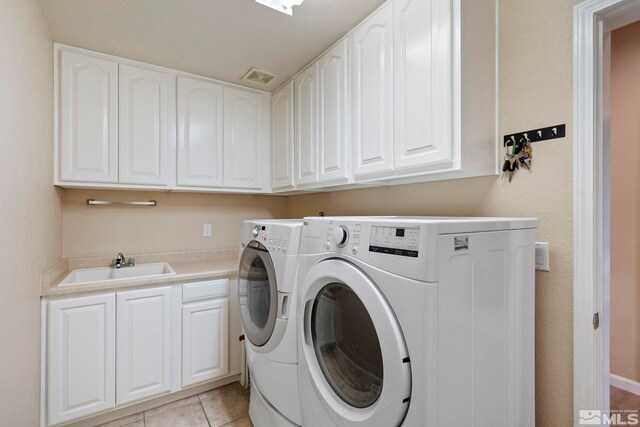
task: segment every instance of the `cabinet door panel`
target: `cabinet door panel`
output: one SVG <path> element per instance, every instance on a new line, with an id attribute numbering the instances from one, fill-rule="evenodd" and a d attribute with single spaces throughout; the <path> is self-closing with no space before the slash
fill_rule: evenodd
<path id="1" fill-rule="evenodd" d="M 49 303 L 48 340 L 48 423 L 54 424 L 93 414 L 115 406 L 115 295 L 100 295 L 54 301 Z"/>
<path id="2" fill-rule="evenodd" d="M 295 109 L 296 109 L 296 185 L 312 184 L 318 182 L 318 164 L 317 160 L 318 144 L 318 131 L 317 127 L 318 115 L 317 111 L 318 101 L 318 95 L 317 91 L 318 81 L 318 64 L 316 63 L 310 67 L 298 76 L 295 81 L 296 85 L 295 89 L 296 97 Z"/>
<path id="3" fill-rule="evenodd" d="M 127 184 L 138 184 L 167 185 L 169 147 L 168 142 L 168 104 L 169 76 L 164 73 L 126 65 L 120 64 L 119 71 L 119 182 Z"/>
<path id="4" fill-rule="evenodd" d="M 394 3 L 395 106 L 395 168 L 400 169 L 434 165 L 451 162 L 452 158 L 451 81 L 450 28 L 448 10 L 450 0 L 399 0 Z"/>
<path id="5" fill-rule="evenodd" d="M 263 143 L 262 130 L 263 125 L 262 110 L 262 96 L 256 93 L 232 88 L 224 88 L 224 187 L 236 188 L 262 189 L 262 147 Z"/>
<path id="6" fill-rule="evenodd" d="M 319 181 L 323 182 L 339 180 L 346 180 L 348 176 L 348 111 L 348 41 L 345 39 L 321 58 L 318 64 L 319 80 L 319 148 L 320 156 Z"/>
<path id="7" fill-rule="evenodd" d="M 186 386 L 214 379 L 228 373 L 228 299 L 223 299 L 185 305 L 183 309 L 182 331 L 183 337 L 183 351 L 182 384 Z"/>
<path id="8" fill-rule="evenodd" d="M 294 89 L 295 84 L 292 80 L 291 82 L 274 94 L 272 98 L 272 187 L 274 189 L 290 188 L 294 186 Z"/>
<path id="9" fill-rule="evenodd" d="M 222 186 L 223 160 L 223 90 L 222 86 L 207 82 L 182 77 L 178 77 L 177 85 L 178 107 L 178 159 L 177 184 L 183 186 L 216 187 Z"/>
<path id="10" fill-rule="evenodd" d="M 354 177 L 387 172 L 393 170 L 393 8 L 393 4 L 389 3 L 362 23 L 353 33 L 353 46 L 354 124 Z"/>
<path id="11" fill-rule="evenodd" d="M 118 150 L 117 116 L 118 102 L 118 67 L 117 63 L 67 51 L 60 51 L 59 99 L 60 104 L 59 123 L 59 142 L 60 180 L 84 182 L 113 183 L 118 182 L 118 168 L 117 164 Z"/>
<path id="12" fill-rule="evenodd" d="M 118 314 L 117 319 L 117 387 L 116 400 L 119 405 L 171 391 L 171 347 L 172 343 L 171 328 L 171 287 L 162 287 L 117 293 Z"/>

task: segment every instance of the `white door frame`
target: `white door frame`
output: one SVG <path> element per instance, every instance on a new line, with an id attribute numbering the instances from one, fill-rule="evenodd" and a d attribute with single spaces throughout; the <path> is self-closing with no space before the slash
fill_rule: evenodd
<path id="1" fill-rule="evenodd" d="M 590 409 L 609 410 L 609 321 L 609 254 L 608 149 L 609 127 L 608 94 L 610 31 L 636 21 L 640 20 L 640 3 L 636 0 L 587 0 L 574 7 L 574 135 L 573 140 L 574 170 L 573 182 L 574 188 L 574 425 L 579 426 L 578 411 Z M 595 312 L 600 316 L 600 327 L 594 330 L 593 321 Z"/>

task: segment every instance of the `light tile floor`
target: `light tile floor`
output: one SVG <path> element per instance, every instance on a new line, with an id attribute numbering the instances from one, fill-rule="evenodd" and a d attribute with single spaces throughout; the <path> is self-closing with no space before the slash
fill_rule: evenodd
<path id="1" fill-rule="evenodd" d="M 253 427 L 248 415 L 249 397 L 249 391 L 236 382 L 223 387 L 173 402 L 104 424 L 98 427 L 230 427 Z"/>

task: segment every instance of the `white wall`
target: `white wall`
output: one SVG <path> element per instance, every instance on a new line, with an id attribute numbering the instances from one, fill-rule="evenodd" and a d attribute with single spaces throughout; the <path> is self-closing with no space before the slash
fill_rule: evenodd
<path id="1" fill-rule="evenodd" d="M 40 350 L 39 273 L 57 262 L 61 255 L 62 244 L 61 192 L 52 186 L 53 82 L 52 45 L 47 28 L 34 0 L 0 0 L 0 119 L 0 240 L 0 426 L 37 426 L 39 417 L 39 382 Z"/>

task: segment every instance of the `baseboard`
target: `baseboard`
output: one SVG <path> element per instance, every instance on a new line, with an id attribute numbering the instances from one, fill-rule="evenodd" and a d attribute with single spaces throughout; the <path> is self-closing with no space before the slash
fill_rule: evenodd
<path id="1" fill-rule="evenodd" d="M 615 387 L 626 391 L 636 395 L 640 396 L 640 383 L 620 376 L 614 374 L 610 374 L 610 385 Z"/>
<path id="2" fill-rule="evenodd" d="M 150 409 L 178 400 L 195 395 L 238 381 L 240 376 L 238 373 L 224 378 L 210 382 L 186 388 L 177 392 L 171 393 L 145 401 L 131 404 L 117 409 L 109 409 L 99 415 L 94 415 L 88 416 L 80 420 L 71 421 L 66 424 L 59 424 L 66 427 L 89 427 L 99 425 Z"/>

